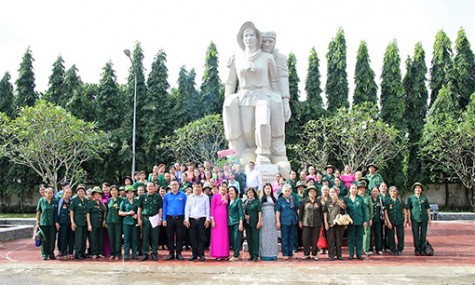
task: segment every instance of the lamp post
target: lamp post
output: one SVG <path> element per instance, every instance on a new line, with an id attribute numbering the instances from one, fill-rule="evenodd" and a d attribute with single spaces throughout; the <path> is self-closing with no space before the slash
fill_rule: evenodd
<path id="1" fill-rule="evenodd" d="M 131 57 L 131 53 L 129 49 L 125 49 L 124 52 L 131 62 L 134 73 L 134 94 L 133 115 L 133 123 L 132 144 L 132 161 L 131 178 L 134 179 L 136 178 L 134 176 L 135 172 L 136 149 L 136 108 L 137 88 L 137 73 Z"/>

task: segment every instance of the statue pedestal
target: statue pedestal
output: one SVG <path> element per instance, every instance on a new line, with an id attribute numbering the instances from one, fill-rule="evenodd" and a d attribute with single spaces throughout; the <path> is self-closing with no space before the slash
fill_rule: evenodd
<path id="1" fill-rule="evenodd" d="M 260 165 L 256 165 L 256 169 L 258 169 L 260 171 L 262 179 L 262 183 L 264 184 L 267 183 L 271 183 L 272 184 L 275 180 L 275 176 L 278 172 L 279 174 L 279 169 L 278 165 L 274 164 L 258 164 Z"/>

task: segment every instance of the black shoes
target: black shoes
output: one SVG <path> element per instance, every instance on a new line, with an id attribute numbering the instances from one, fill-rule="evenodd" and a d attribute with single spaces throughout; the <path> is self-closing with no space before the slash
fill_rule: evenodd
<path id="1" fill-rule="evenodd" d="M 193 255 L 194 256 L 192 256 L 187 260 L 189 261 L 193 261 L 198 259 L 198 257 Z"/>
<path id="2" fill-rule="evenodd" d="M 158 256 L 153 254 L 152 255 L 152 260 L 154 261 L 158 261 Z"/>
<path id="3" fill-rule="evenodd" d="M 141 259 L 141 261 L 144 261 L 148 259 L 148 254 L 144 254 Z"/>
<path id="4" fill-rule="evenodd" d="M 184 258 L 181 253 L 177 253 L 176 255 L 176 259 L 180 260 L 184 260 Z"/>
<path id="5" fill-rule="evenodd" d="M 173 254 L 169 254 L 166 258 L 167 261 L 175 259 L 175 256 Z"/>
<path id="6" fill-rule="evenodd" d="M 206 260 L 204 256 L 200 256 L 198 259 L 201 261 L 205 261 Z"/>

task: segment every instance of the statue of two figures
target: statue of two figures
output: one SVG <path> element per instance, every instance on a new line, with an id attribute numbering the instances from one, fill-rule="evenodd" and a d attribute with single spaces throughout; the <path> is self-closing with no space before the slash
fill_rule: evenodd
<path id="1" fill-rule="evenodd" d="M 285 138 L 285 123 L 290 119 L 291 113 L 289 105 L 290 94 L 288 76 L 287 57 L 275 50 L 276 32 L 267 32 L 261 33 L 252 22 L 245 22 L 241 27 L 237 36 L 237 41 L 243 52 L 231 58 L 228 64 L 229 72 L 225 88 L 225 97 L 223 109 L 223 118 L 225 134 L 230 149 L 235 149 L 242 165 L 253 160 L 258 165 L 268 165 L 273 164 L 278 166 L 281 173 L 287 176 L 290 170 L 290 164 L 286 155 Z"/>

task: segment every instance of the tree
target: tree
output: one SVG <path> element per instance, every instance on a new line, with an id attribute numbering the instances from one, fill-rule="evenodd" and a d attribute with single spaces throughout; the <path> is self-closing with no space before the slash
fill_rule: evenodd
<path id="1" fill-rule="evenodd" d="M 178 86 L 176 92 L 172 92 L 175 96 L 176 104 L 174 109 L 175 117 L 175 127 L 181 127 L 188 123 L 192 121 L 198 120 L 201 116 L 201 112 L 196 111 L 202 109 L 203 103 L 195 87 L 196 83 L 195 84 L 196 73 L 194 69 L 192 69 L 188 72 L 185 66 L 182 66 L 179 71 Z"/>
<path id="2" fill-rule="evenodd" d="M 153 162 L 158 161 L 162 161 L 165 157 L 156 149 L 164 136 L 173 132 L 175 116 L 174 112 L 170 112 L 173 108 L 171 97 L 167 91 L 170 86 L 168 82 L 168 70 L 166 66 L 167 58 L 165 51 L 160 50 L 156 55 L 152 65 L 151 71 L 148 77 L 147 83 L 148 89 L 146 98 L 141 112 L 148 115 L 141 118 L 148 121 L 143 123 L 145 124 L 145 130 L 142 134 L 144 143 L 143 150 L 147 159 L 146 161 L 148 169 L 152 167 Z"/>
<path id="3" fill-rule="evenodd" d="M 349 106 L 348 95 L 349 91 L 346 68 L 347 67 L 346 58 L 346 42 L 343 29 L 340 28 L 337 32 L 336 37 L 330 42 L 327 55 L 327 73 L 326 90 L 328 105 L 327 110 L 334 115 L 339 108 L 344 107 L 348 108 Z"/>
<path id="4" fill-rule="evenodd" d="M 405 103 L 400 66 L 400 61 L 399 52 L 396 40 L 393 40 L 388 46 L 385 51 L 381 79 L 381 116 L 382 120 L 390 126 L 394 127 L 405 133 L 406 129 L 404 118 Z M 393 160 L 388 163 L 387 171 L 382 171 L 382 175 L 385 181 L 386 182 L 392 185 L 396 185 L 399 189 L 406 189 L 406 185 L 405 172 L 403 164 L 404 158 L 404 153 L 400 152 Z"/>
<path id="5" fill-rule="evenodd" d="M 112 63 L 110 61 L 106 63 L 103 69 L 96 98 L 96 119 L 98 128 L 105 130 L 111 130 L 120 128 L 121 123 L 123 104 L 115 73 Z"/>
<path id="6" fill-rule="evenodd" d="M 33 106 L 38 98 L 38 95 L 35 91 L 35 77 L 33 69 L 33 63 L 34 59 L 31 51 L 28 47 L 24 55 L 18 71 L 19 75 L 16 81 L 17 91 L 16 104 L 15 104 L 17 108 L 25 106 Z"/>
<path id="7" fill-rule="evenodd" d="M 211 42 L 207 49 L 205 61 L 205 65 L 202 84 L 201 89 L 202 99 L 205 104 L 203 106 L 203 113 L 206 115 L 214 113 L 221 113 L 224 100 L 224 90 L 219 77 L 218 66 L 219 68 L 218 53 L 215 43 Z"/>
<path id="8" fill-rule="evenodd" d="M 461 28 L 458 33 L 455 48 L 456 54 L 454 58 L 454 74 L 455 90 L 459 97 L 459 103 L 461 108 L 465 109 L 470 100 L 470 96 L 475 92 L 475 60 L 473 52 L 471 49 L 470 44 L 466 36 L 465 30 Z"/>
<path id="9" fill-rule="evenodd" d="M 409 57 L 406 63 L 407 71 L 403 81 L 405 102 L 405 113 L 404 117 L 406 121 L 409 141 L 409 154 L 407 166 L 408 172 L 412 174 L 408 176 L 408 185 L 411 185 L 415 182 L 420 181 L 424 178 L 422 174 L 421 162 L 418 157 L 419 143 L 421 137 L 427 110 L 428 92 L 426 86 L 426 78 L 427 68 L 425 62 L 425 53 L 421 43 L 419 41 L 415 47 L 413 61 Z"/>
<path id="10" fill-rule="evenodd" d="M 369 102 L 377 104 L 377 85 L 375 81 L 375 73 L 371 67 L 370 62 L 368 50 L 366 42 L 361 41 L 358 49 L 356 66 L 355 71 L 355 88 L 353 96 L 353 105 L 360 104 L 364 102 Z"/>
<path id="11" fill-rule="evenodd" d="M 322 93 L 320 77 L 319 65 L 319 60 L 318 55 L 315 49 L 316 48 L 312 48 L 308 60 L 308 66 L 307 75 L 305 83 L 305 89 L 307 96 L 306 101 L 301 103 L 302 109 L 302 117 L 308 120 L 317 120 L 324 115 L 325 111 L 323 107 L 323 102 L 321 94 Z"/>
<path id="12" fill-rule="evenodd" d="M 98 93 L 98 85 L 89 83 L 83 84 L 82 82 L 78 82 L 78 86 L 74 90 L 69 101 L 66 106 L 67 110 L 74 116 L 88 122 L 92 122 L 96 121 L 96 103 L 95 99 Z"/>
<path id="13" fill-rule="evenodd" d="M 192 122 L 178 129 L 176 129 L 172 135 L 165 137 L 163 141 L 158 148 L 162 152 L 167 153 L 171 157 L 177 161 L 211 161 L 214 165 L 218 160 L 217 152 L 225 148 L 227 141 L 226 143 L 221 115 L 213 114 Z"/>
<path id="14" fill-rule="evenodd" d="M 451 41 L 443 30 L 441 30 L 436 34 L 436 39 L 433 46 L 433 56 L 431 61 L 430 76 L 430 86 L 431 90 L 430 97 L 430 105 L 431 107 L 436 98 L 443 85 L 447 86 L 449 78 L 449 74 L 451 71 L 453 63 L 452 60 L 452 54 Z"/>
<path id="15" fill-rule="evenodd" d="M 7 72 L 6 72 L 0 81 L 0 112 L 6 113 L 5 114 L 9 117 L 13 117 L 15 112 L 14 105 L 14 98 L 13 87 L 11 83 L 10 82 L 11 77 L 9 73 Z"/>
<path id="16" fill-rule="evenodd" d="M 79 112 L 79 110 L 74 110 L 70 109 L 73 99 L 80 95 L 83 91 L 83 82 L 78 74 L 78 70 L 76 66 L 72 65 L 65 73 L 64 80 L 64 106 L 67 110 L 71 112 L 77 117 L 81 119 L 85 119 L 85 117 L 76 115 L 75 112 Z"/>
<path id="17" fill-rule="evenodd" d="M 304 122 L 303 123 L 304 118 L 301 117 L 300 106 L 300 100 L 299 102 L 300 92 L 298 86 L 300 80 L 297 73 L 297 60 L 295 54 L 290 53 L 288 57 L 287 61 L 289 76 L 289 86 L 290 98 L 289 103 L 290 109 L 292 114 L 290 120 L 286 123 L 285 127 L 285 131 L 286 139 L 287 144 L 292 144 L 298 141 L 298 137 L 299 131 Z M 292 156 L 292 153 L 289 155 Z"/>
<path id="18" fill-rule="evenodd" d="M 104 132 L 95 130 L 94 124 L 85 122 L 74 117 L 62 108 L 40 99 L 35 106 L 22 108 L 17 119 L 10 120 L 3 114 L 0 120 L 1 130 L 0 153 L 10 159 L 13 163 L 29 167 L 42 177 L 43 181 L 57 188 L 57 183 L 62 180 L 72 181 L 72 185 L 80 182 L 84 174 L 81 167 L 84 162 L 94 158 L 100 158 L 100 154 L 107 151 L 107 136 Z"/>
<path id="19" fill-rule="evenodd" d="M 59 55 L 53 65 L 52 73 L 49 78 L 49 87 L 45 95 L 44 99 L 56 105 L 64 107 L 66 105 L 67 101 L 65 97 L 64 87 L 65 75 L 64 59 Z"/>

